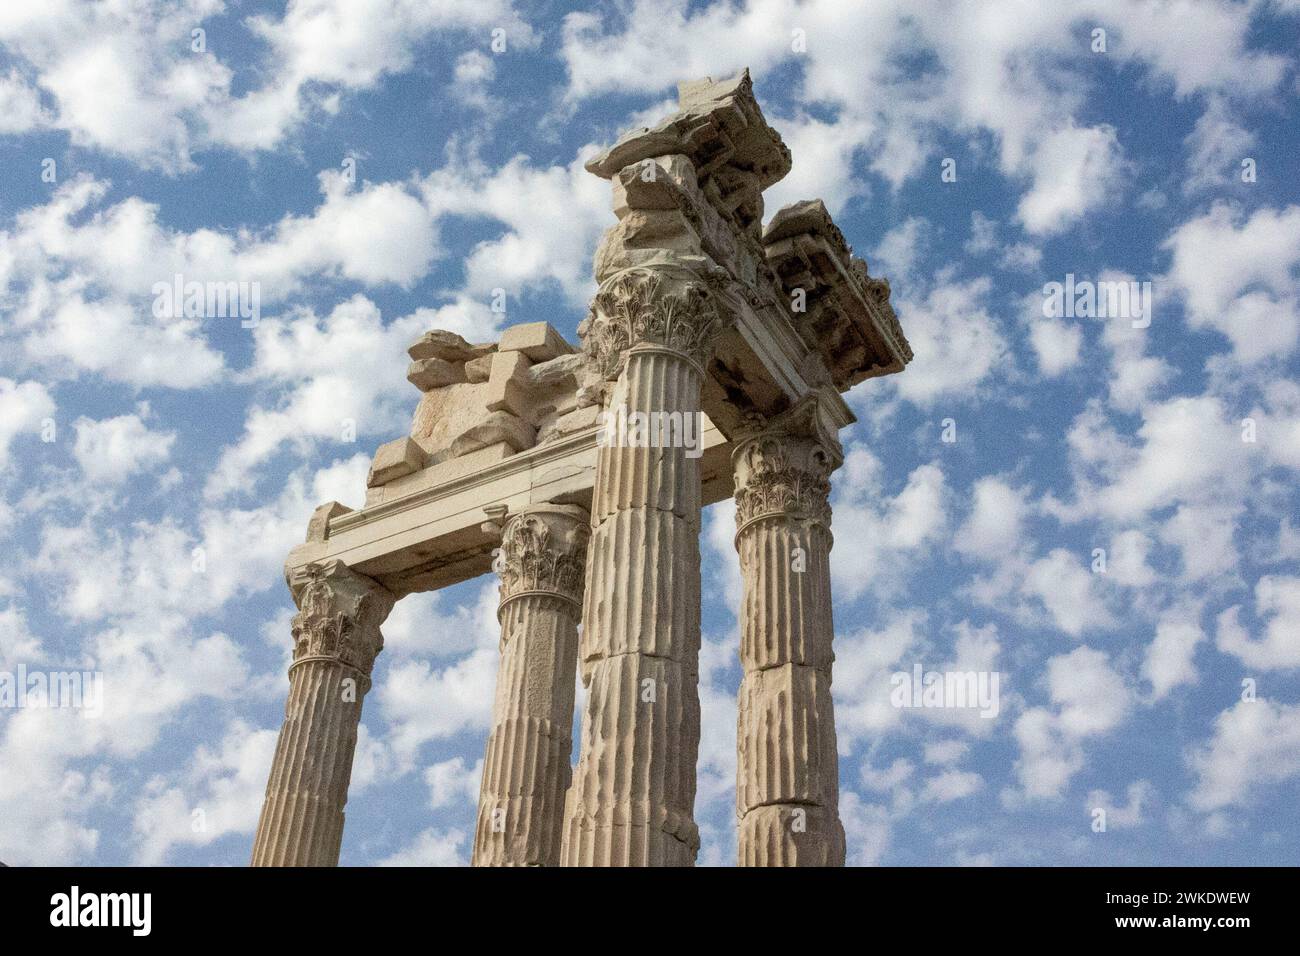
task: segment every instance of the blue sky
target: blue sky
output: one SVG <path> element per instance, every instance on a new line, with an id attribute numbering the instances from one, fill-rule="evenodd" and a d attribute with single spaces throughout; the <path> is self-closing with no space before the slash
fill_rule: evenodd
<path id="1" fill-rule="evenodd" d="M 373 448 L 405 433 L 419 393 L 404 380 L 407 343 L 434 326 L 490 341 L 504 324 L 548 320 L 572 341 L 591 295 L 590 254 L 613 218 L 608 185 L 582 170 L 582 160 L 626 128 L 670 112 L 677 81 L 751 68 L 760 104 L 793 151 L 794 172 L 767 193 L 768 214 L 790 201 L 821 196 L 872 275 L 885 275 L 917 358 L 903 375 L 862 383 L 847 396 L 861 421 L 843 433 L 847 461 L 835 477 L 836 699 L 849 862 L 863 864 L 1295 864 L 1300 842 L 1294 810 L 1300 773 L 1300 135 L 1300 5 L 1294 0 L 1034 3 L 710 4 L 647 0 L 613 5 L 405 0 L 48 2 L 0 9 L 0 651 L 0 671 L 92 669 L 104 674 L 104 713 L 0 708 L 0 859 L 11 864 L 246 864 L 285 695 L 291 608 L 280 565 L 321 500 L 360 504 Z M 365 706 L 342 863 L 466 863 L 495 672 L 495 585 L 485 578 L 398 604 Z M 730 503 L 706 512 L 700 863 L 733 861 L 737 592 Z M 998 672 L 1002 691 L 997 717 L 891 707 L 890 675 L 923 668 Z M 260 283 L 262 320 L 153 318 L 152 285 L 175 275 Z M 1152 321 L 1044 316 L 1045 283 L 1151 281 Z M 492 288 L 508 290 L 507 315 L 489 309 Z"/>

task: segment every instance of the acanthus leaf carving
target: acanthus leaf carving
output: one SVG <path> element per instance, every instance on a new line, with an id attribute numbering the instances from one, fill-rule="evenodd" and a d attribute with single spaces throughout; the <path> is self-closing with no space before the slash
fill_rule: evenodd
<path id="1" fill-rule="evenodd" d="M 538 510 L 515 515 L 506 523 L 502 536 L 503 565 L 501 569 L 501 598 L 503 602 L 518 594 L 531 591 L 552 592 L 580 604 L 583 590 L 586 554 L 590 531 L 585 521 L 558 510 Z"/>
<path id="2" fill-rule="evenodd" d="M 689 272 L 680 277 L 671 270 L 656 268 L 633 268 L 620 273 L 606 281 L 593 299 L 588 317 L 578 330 L 583 337 L 583 352 L 607 380 L 617 378 L 622 369 L 628 349 L 639 344 L 656 344 L 681 352 L 703 368 L 711 357 L 714 341 L 726 322 L 716 300 L 713 277 L 702 279 Z"/>
<path id="3" fill-rule="evenodd" d="M 310 658 L 334 659 L 367 675 L 384 644 L 380 628 L 395 603 L 395 596 L 376 582 L 351 570 L 342 561 L 333 560 L 308 565 L 295 573 L 289 582 L 299 608 L 291 623 L 294 662 Z"/>
<path id="4" fill-rule="evenodd" d="M 804 519 L 829 527 L 831 522 L 829 477 L 837 464 L 830 451 L 816 440 L 780 434 L 766 434 L 750 440 L 738 450 L 736 462 L 736 520 L 738 529 L 761 515 L 781 515 Z"/>

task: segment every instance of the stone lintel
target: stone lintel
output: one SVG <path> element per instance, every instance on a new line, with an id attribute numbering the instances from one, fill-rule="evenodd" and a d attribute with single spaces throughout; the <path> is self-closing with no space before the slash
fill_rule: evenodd
<path id="1" fill-rule="evenodd" d="M 839 429 L 857 420 L 832 383 L 832 377 L 821 354 L 808 348 L 785 310 L 776 301 L 736 294 L 726 299 L 737 320 L 720 335 L 701 396 L 706 413 L 732 438 L 744 429 L 744 422 L 755 413 L 767 417 L 780 415 L 816 393 Z"/>
<path id="2" fill-rule="evenodd" d="M 512 513 L 530 505 L 549 502 L 590 507 L 597 455 L 598 424 L 554 442 L 529 449 L 394 499 L 351 512 L 335 512 L 324 524 L 322 536 L 294 547 L 286 562 L 286 571 L 334 557 L 399 595 L 445 587 L 487 573 L 500 538 L 483 530 L 485 507 L 505 504 Z M 732 496 L 731 443 L 707 417 L 703 435 L 704 454 L 701 459 L 703 503 L 710 504 Z"/>

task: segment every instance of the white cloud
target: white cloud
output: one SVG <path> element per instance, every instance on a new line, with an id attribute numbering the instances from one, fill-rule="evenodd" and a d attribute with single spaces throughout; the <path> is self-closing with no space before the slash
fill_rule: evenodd
<path id="1" fill-rule="evenodd" d="M 1188 325 L 1194 329 L 1211 328 L 1228 337 L 1237 360 L 1246 363 L 1292 354 L 1300 337 L 1300 302 L 1294 276 L 1300 264 L 1300 205 L 1283 209 L 1259 208 L 1250 215 L 1219 201 L 1209 211 L 1180 225 L 1166 240 L 1163 246 L 1171 251 L 1172 259 L 1167 281 L 1185 300 Z"/>
<path id="2" fill-rule="evenodd" d="M 1056 627 L 1074 637 L 1078 637 L 1086 630 L 1111 626 L 1112 618 L 1098 595 L 1095 575 L 1073 553 L 1057 547 L 1045 557 L 1030 563 L 1025 576 L 1024 589 L 1026 594 L 1037 598 L 1047 609 Z"/>
<path id="3" fill-rule="evenodd" d="M 905 316 L 906 333 L 916 355 L 905 373 L 888 380 L 900 397 L 930 408 L 944 399 L 968 398 L 989 376 L 1005 371 L 1012 361 L 1010 350 L 995 320 L 988 310 L 987 298 L 992 289 L 991 281 L 984 276 L 966 282 L 952 281 L 940 275 L 939 283 L 922 298 L 903 297 L 896 305 L 899 314 Z"/>
<path id="4" fill-rule="evenodd" d="M 100 483 L 118 483 L 132 475 L 167 462 L 176 437 L 174 432 L 151 430 L 137 413 L 96 421 L 83 416 L 75 421 L 76 436 L 73 453 L 88 481 Z M 144 406 L 143 414 L 148 415 L 148 407 Z"/>
<path id="5" fill-rule="evenodd" d="M 1132 704 L 1132 694 L 1121 675 L 1114 670 L 1104 652 L 1086 647 L 1079 647 L 1069 653 L 1052 657 L 1047 663 L 1046 681 L 1051 707 L 1033 707 L 1023 713 L 1015 723 L 1013 732 L 1021 751 L 1014 767 L 1027 798 L 1056 798 L 1071 780 L 1084 766 L 1083 743 L 1088 739 L 1103 736 L 1118 727 L 1126 717 Z"/>
<path id="6" fill-rule="evenodd" d="M 1221 96 L 1214 96 L 1209 99 L 1205 110 L 1185 141 L 1189 152 L 1183 188 L 1184 194 L 1224 186 L 1241 171 L 1240 162 L 1249 156 L 1249 149 L 1255 142 L 1255 135 L 1244 129 L 1237 123 L 1228 100 Z"/>
<path id="7" fill-rule="evenodd" d="M 444 0 L 433 5 L 419 0 L 291 0 L 280 17 L 257 15 L 242 24 L 261 45 L 252 52 L 261 84 L 236 96 L 237 72 L 248 68 L 231 54 L 232 47 L 249 57 L 248 44 L 228 45 L 204 36 L 204 50 L 194 50 L 192 31 L 226 10 L 221 0 L 143 0 L 127 4 L 107 4 L 86 0 L 50 0 L 37 12 L 9 7 L 0 14 L 0 39 L 55 105 L 47 117 L 35 112 L 34 94 L 12 74 L 0 90 L 0 99 L 18 107 L 9 116 L 13 125 L 50 125 L 67 131 L 76 145 L 120 155 L 140 165 L 177 173 L 194 169 L 193 152 L 219 145 L 250 151 L 278 148 L 315 111 L 335 111 L 341 93 L 372 88 L 385 76 L 412 68 L 417 46 L 431 36 L 447 31 L 506 29 L 508 42 L 517 48 L 535 45 L 538 37 L 504 0 Z"/>
<path id="8" fill-rule="evenodd" d="M 942 765 L 953 763 L 965 756 L 969 749 L 969 744 L 965 741 L 954 739 L 949 739 L 927 743 L 924 748 L 924 758 L 926 763 Z"/>
<path id="9" fill-rule="evenodd" d="M 1078 364 L 1083 339 L 1081 326 L 1060 320 L 1034 316 L 1030 326 L 1030 341 L 1036 356 L 1040 373 L 1046 378 L 1054 378 Z"/>
<path id="10" fill-rule="evenodd" d="M 485 733 L 490 726 L 499 657 L 497 646 L 500 634 L 481 635 L 481 646 L 440 670 L 425 661 L 412 661 L 391 666 L 382 682 L 375 688 L 380 713 L 388 726 L 388 739 L 400 770 L 412 767 L 421 747 L 429 741 L 448 738 L 467 730 Z"/>
<path id="11" fill-rule="evenodd" d="M 910 473 L 905 487 L 892 498 L 885 495 L 870 473 L 874 457 L 864 446 L 851 446 L 847 452 L 845 466 L 835 481 L 834 517 L 835 546 L 831 553 L 832 578 L 837 592 L 850 600 L 869 590 L 885 594 L 904 583 L 909 560 L 919 560 L 935 546 L 947 523 L 946 488 L 942 470 L 935 464 L 921 465 Z"/>
<path id="12" fill-rule="evenodd" d="M 40 103 L 39 91 L 29 85 L 16 68 L 11 68 L 7 75 L 0 75 L 0 134 L 22 134 L 46 125 L 50 122 L 50 116 Z"/>
<path id="13" fill-rule="evenodd" d="M 834 207 L 866 189 L 851 166 L 856 152 L 871 156 L 870 168 L 894 187 L 923 172 L 938 176 L 934 156 L 941 134 L 954 129 L 974 137 L 987 130 L 994 136 L 1000 172 L 1029 184 L 1018 213 L 1032 233 L 1055 233 L 1104 201 L 1115 187 L 1123 164 L 1113 128 L 1083 126 L 1076 115 L 1087 101 L 1088 80 L 1080 69 L 1079 23 L 1106 23 L 1114 36 L 1108 62 L 1140 65 L 1160 84 L 1172 84 L 1179 97 L 1196 92 L 1231 93 L 1240 99 L 1264 95 L 1285 77 L 1286 58 L 1247 48 L 1254 9 L 1244 4 L 1229 8 L 1204 0 L 1178 5 L 1150 5 L 1136 11 L 1125 0 L 1096 0 L 1068 14 L 1044 4 L 959 5 L 896 0 L 851 6 L 783 0 L 735 5 L 698 6 L 679 0 L 636 0 L 618 17 L 583 12 L 566 17 L 562 53 L 569 75 L 568 99 L 576 101 L 615 91 L 655 94 L 686 78 L 729 76 L 748 65 L 759 82 L 779 67 L 797 64 L 801 74 L 797 95 L 835 110 L 835 120 L 772 117 L 796 150 L 796 170 L 808 152 L 818 177 L 792 191 L 777 189 L 780 202 L 827 193 Z M 920 61 L 931 57 L 943 67 L 923 73 L 899 67 L 900 50 Z M 795 51 L 794 29 L 803 31 L 807 50 Z"/>
<path id="14" fill-rule="evenodd" d="M 35 381 L 17 382 L 12 379 L 0 377 L 0 467 L 7 465 L 10 448 L 15 438 L 21 434 L 38 431 L 43 421 L 53 415 L 57 406 L 44 385 Z"/>
<path id="15" fill-rule="evenodd" d="M 1150 804 L 1154 797 L 1154 788 L 1148 780 L 1138 780 L 1128 786 L 1126 793 L 1128 802 L 1122 806 L 1117 805 L 1109 793 L 1103 790 L 1090 791 L 1086 801 L 1085 808 L 1090 814 L 1097 809 L 1104 809 L 1107 830 L 1132 828 L 1140 825 L 1143 821 L 1143 812 Z"/>
<path id="16" fill-rule="evenodd" d="M 894 285 L 903 285 L 912 275 L 923 247 L 933 229 L 928 219 L 912 216 L 886 233 L 873 251 L 871 262 L 873 274 L 888 276 Z"/>
<path id="17" fill-rule="evenodd" d="M 513 298 L 532 285 L 553 281 L 573 304 L 585 305 L 595 287 L 590 274 L 591 255 L 602 230 L 614 224 L 610 184 L 588 173 L 582 165 L 595 148 L 585 146 L 567 166 L 534 167 L 524 156 L 516 156 L 497 169 L 490 169 L 470 156 L 454 155 L 443 168 L 428 175 L 420 185 L 425 204 L 434 216 L 453 215 L 486 218 L 505 225 L 503 235 L 479 243 L 465 260 L 463 294 L 487 303 L 497 287 Z"/>
<path id="18" fill-rule="evenodd" d="M 321 442 L 345 442 L 350 436 L 377 435 L 408 431 L 410 416 L 420 395 L 405 379 L 404 349 L 425 329 L 422 315 L 405 316 L 385 326 L 374 303 L 360 295 L 339 303 L 323 320 L 308 310 L 296 311 L 286 318 L 263 320 L 254 331 L 255 355 L 247 378 L 274 386 L 268 405 L 258 403 L 250 406 L 240 441 L 225 449 L 208 479 L 205 494 L 214 501 L 238 492 L 250 493 L 255 485 L 255 469 L 289 442 L 302 454 Z"/>
<path id="19" fill-rule="evenodd" d="M 477 804 L 479 796 L 483 765 L 482 759 L 472 766 L 467 766 L 463 757 L 456 757 L 433 764 L 425 770 L 424 779 L 430 790 L 430 807 L 435 810 L 460 803 Z"/>
<path id="20" fill-rule="evenodd" d="M 171 786 L 166 776 L 156 776 L 146 783 L 133 811 L 137 866 L 165 865 L 172 849 L 180 845 L 205 846 L 229 834 L 253 834 L 260 811 L 278 735 L 277 730 L 257 730 L 238 720 L 229 725 L 215 752 L 201 744 L 182 775 Z"/>
<path id="21" fill-rule="evenodd" d="M 1122 168 L 1121 151 L 1113 126 L 1079 127 L 1071 125 L 1051 133 L 1037 145 L 1028 161 L 1032 185 L 1018 205 L 1018 215 L 1030 233 L 1041 235 L 1058 233 L 1095 207 L 1118 198 Z"/>
<path id="22" fill-rule="evenodd" d="M 390 867 L 443 867 L 468 865 L 468 839 L 466 833 L 458 829 L 439 830 L 431 828 L 423 831 L 409 845 L 375 864 Z"/>
<path id="23" fill-rule="evenodd" d="M 846 837 L 846 862 L 851 866 L 869 866 L 878 864 L 889 846 L 892 826 L 890 811 L 887 807 L 865 803 L 855 791 L 845 789 L 841 793 L 839 810 Z"/>
<path id="24" fill-rule="evenodd" d="M 1124 450 L 1123 463 L 1113 482 L 1099 489 L 1096 502 L 1102 511 L 1118 519 L 1132 518 L 1180 501 L 1230 494 L 1241 489 L 1250 474 L 1241 464 L 1244 446 L 1240 439 L 1240 429 L 1229 420 L 1222 403 L 1216 396 L 1180 397 L 1147 407 L 1137 435 L 1142 444 Z"/>
<path id="25" fill-rule="evenodd" d="M 947 803 L 970 796 L 983 788 L 983 779 L 978 773 L 953 769 L 949 769 L 927 780 L 919 798 L 922 802 Z"/>
<path id="26" fill-rule="evenodd" d="M 1259 670 L 1284 670 L 1300 667 L 1300 576 L 1265 575 L 1256 582 L 1254 594 L 1256 619 L 1260 622 L 1262 636 L 1256 640 L 1239 621 L 1240 607 L 1235 605 L 1222 612 L 1217 619 L 1216 645 L 1220 651 L 1238 658 L 1247 667 Z"/>
<path id="27" fill-rule="evenodd" d="M 1189 803 L 1195 809 L 1206 813 L 1230 807 L 1247 805 L 1257 799 L 1265 787 L 1293 778 L 1300 773 L 1300 706 L 1260 700 L 1242 701 L 1220 713 L 1215 722 L 1213 735 L 1207 742 L 1187 754 L 1187 764 L 1198 778 L 1189 796 Z"/>
<path id="28" fill-rule="evenodd" d="M 1198 675 L 1194 660 L 1197 647 L 1206 639 L 1199 622 L 1199 609 L 1176 607 L 1161 615 L 1153 641 L 1148 645 L 1141 669 L 1142 676 L 1152 684 L 1152 701 L 1159 701 L 1168 695 L 1170 691 L 1179 686 L 1197 682 Z"/>
<path id="29" fill-rule="evenodd" d="M 1024 549 L 1024 524 L 1030 513 L 1027 489 L 1015 489 L 998 477 L 983 477 L 974 484 L 973 506 L 970 514 L 953 539 L 953 547 L 959 552 L 977 558 L 997 561 Z"/>

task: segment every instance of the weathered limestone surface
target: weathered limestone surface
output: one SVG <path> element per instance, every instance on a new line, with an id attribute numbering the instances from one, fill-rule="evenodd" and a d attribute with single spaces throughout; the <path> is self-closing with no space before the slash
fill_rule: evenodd
<path id="1" fill-rule="evenodd" d="M 744 583 L 740 621 L 743 678 L 738 702 L 737 809 L 740 819 L 739 864 L 766 866 L 823 866 L 844 864 L 844 833 L 838 817 L 838 767 L 831 687 L 833 627 L 829 559 L 831 549 L 829 475 L 842 458 L 837 440 L 816 428 L 815 407 L 805 407 L 736 446 L 736 544 Z"/>
<path id="2" fill-rule="evenodd" d="M 692 865 L 700 842 L 693 815 L 699 729 L 700 508 L 735 492 L 738 509 L 737 547 L 744 577 L 737 801 L 743 865 L 832 865 L 844 862 L 832 705 L 828 476 L 841 459 L 837 430 L 855 421 L 840 393 L 867 378 L 901 371 L 913 356 L 889 301 L 889 282 L 870 275 L 817 199 L 780 209 L 764 229 L 763 191 L 790 171 L 790 152 L 761 115 L 747 71 L 732 79 L 682 84 L 676 113 L 654 126 L 633 130 L 586 165 L 611 183 L 616 223 L 603 235 L 592 264 L 598 287 L 576 349 L 545 321 L 509 326 L 494 343 L 471 343 L 451 331 L 430 330 L 411 345 L 408 378 L 421 394 L 408 435 L 380 446 L 368 477 L 365 506 L 356 512 L 333 501 L 319 507 L 285 565 L 301 609 L 294 634 L 343 633 L 378 652 L 380 622 L 396 596 L 456 583 L 486 572 L 499 543 L 504 561 L 500 609 L 502 655 L 473 851 L 479 865 Z M 256 863 L 336 862 L 348 776 L 369 662 L 350 652 L 305 654 L 292 670 L 290 702 L 253 856 Z M 605 413 L 699 419 L 699 458 L 682 446 L 609 441 Z M 575 667 L 587 688 L 578 763 L 567 790 Z M 346 710 L 334 703 L 353 672 L 360 691 Z"/>
<path id="3" fill-rule="evenodd" d="M 384 642 L 379 628 L 394 604 L 394 596 L 375 582 L 350 570 L 337 560 L 304 568 L 290 577 L 289 584 L 299 610 L 292 623 L 294 647 L 289 696 L 254 843 L 253 866 L 337 866 L 344 823 L 344 813 L 364 694 L 370 689 L 372 665 Z"/>
<path id="4" fill-rule="evenodd" d="M 486 750 L 473 852 L 474 866 L 553 866 L 559 863 L 564 801 L 571 776 L 570 762 L 578 634 L 590 518 L 585 508 L 541 504 L 508 518 L 502 536 L 500 601 L 501 649 L 492 726 Z"/>
<path id="5" fill-rule="evenodd" d="M 700 841 L 693 819 L 696 756 L 699 736 L 698 655 L 700 636 L 700 572 L 698 542 L 701 509 L 699 461 L 683 447 L 633 447 L 617 444 L 599 448 L 592 504 L 593 532 L 583 619 L 582 674 L 588 690 L 579 761 L 568 800 L 562 859 L 565 865 L 690 865 Z M 706 286 L 689 271 L 664 269 L 627 271 L 604 285 L 594 300 L 584 339 L 585 352 L 606 375 L 617 375 L 610 402 L 632 412 L 698 415 L 704 362 L 724 318 Z"/>

